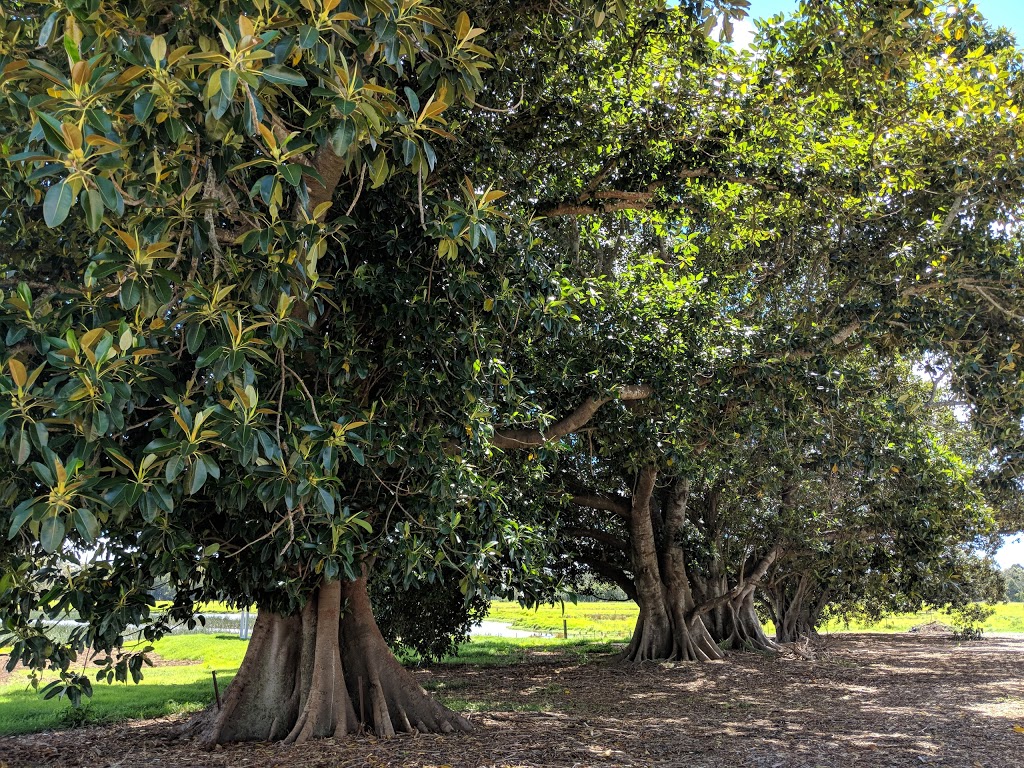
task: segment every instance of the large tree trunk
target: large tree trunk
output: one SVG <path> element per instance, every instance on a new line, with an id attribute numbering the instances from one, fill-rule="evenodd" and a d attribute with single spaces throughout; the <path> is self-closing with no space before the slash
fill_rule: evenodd
<path id="1" fill-rule="evenodd" d="M 709 661 L 723 658 L 724 654 L 714 640 L 699 616 L 690 617 L 694 607 L 694 602 L 679 554 L 678 565 L 662 569 L 663 580 L 652 590 L 638 590 L 639 615 L 630 644 L 622 656 L 629 662 L 657 661 Z M 674 561 L 677 557 L 671 556 L 665 560 Z"/>
<path id="2" fill-rule="evenodd" d="M 776 629 L 776 641 L 780 643 L 789 643 L 817 636 L 817 625 L 820 619 L 821 608 L 825 603 L 825 599 L 815 600 L 811 595 L 813 579 L 806 573 L 802 573 L 798 579 L 788 578 L 772 586 L 769 592 L 771 608 Z"/>
<path id="3" fill-rule="evenodd" d="M 778 645 L 766 635 L 757 612 L 754 598 L 756 589 L 767 570 L 777 558 L 779 550 L 776 546 L 764 557 L 749 566 L 744 563 L 742 577 L 732 588 L 724 575 L 724 568 L 720 562 L 712 563 L 710 579 L 695 579 L 696 585 L 695 591 L 699 606 L 697 610 L 712 637 L 721 648 L 728 650 L 779 651 Z"/>
<path id="4" fill-rule="evenodd" d="M 634 579 L 640 612 L 631 642 L 622 657 L 631 662 L 663 660 L 702 661 L 722 658 L 723 654 L 711 637 L 698 616 L 691 617 L 694 602 L 687 577 L 683 552 L 671 534 L 678 529 L 682 509 L 669 509 L 663 528 L 667 535 L 655 538 L 651 501 L 656 475 L 652 468 L 642 471 L 634 496 L 630 519 L 630 542 Z M 685 490 L 672 504 L 685 509 Z"/>
<path id="5" fill-rule="evenodd" d="M 204 712 L 190 726 L 208 748 L 220 743 L 251 740 L 301 743 L 311 738 L 339 736 L 368 729 L 383 738 L 399 732 L 448 732 L 472 729 L 469 721 L 432 700 L 392 655 L 373 618 L 365 577 L 352 582 L 325 582 L 299 615 L 284 616 L 261 610 L 243 663 L 225 695 L 221 709 Z"/>
<path id="6" fill-rule="evenodd" d="M 706 623 L 712 636 L 721 648 L 728 650 L 778 651 L 778 645 L 766 635 L 756 610 L 753 587 L 741 589 L 737 594 L 729 594 L 728 599 L 707 613 Z"/>

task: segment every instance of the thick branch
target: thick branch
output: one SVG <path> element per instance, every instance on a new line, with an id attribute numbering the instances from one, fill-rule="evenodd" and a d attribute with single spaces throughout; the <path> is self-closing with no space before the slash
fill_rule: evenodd
<path id="1" fill-rule="evenodd" d="M 811 358 L 820 351 L 840 345 L 854 335 L 861 325 L 861 320 L 854 320 L 827 339 L 825 341 L 821 348 L 817 350 L 805 349 L 795 350 L 790 352 L 785 355 L 785 359 L 788 361 L 806 360 Z"/>
<path id="2" fill-rule="evenodd" d="M 656 199 L 656 193 L 666 186 L 666 181 L 659 180 L 650 183 L 640 190 L 613 190 L 595 191 L 591 182 L 584 194 L 575 200 L 552 205 L 538 210 L 538 215 L 549 217 L 560 217 L 594 215 L 626 210 L 643 210 L 652 206 Z M 704 178 L 730 183 L 749 185 L 771 191 L 779 189 L 776 185 L 752 177 L 742 176 L 731 176 L 717 173 L 708 167 L 707 168 L 685 169 L 675 174 L 677 179 Z M 600 173 L 597 178 L 599 184 L 602 179 Z M 672 208 L 672 202 L 667 203 Z"/>
<path id="3" fill-rule="evenodd" d="M 584 537 L 607 545 L 624 552 L 628 551 L 628 543 L 622 539 L 604 531 L 591 528 L 573 527 L 568 527 L 562 530 L 565 535 L 575 537 Z"/>
<path id="4" fill-rule="evenodd" d="M 686 518 L 689 497 L 690 483 L 689 479 L 684 479 L 678 483 L 671 496 L 668 503 L 665 518 L 665 525 L 669 535 L 673 536 L 681 530 Z"/>
<path id="5" fill-rule="evenodd" d="M 687 618 L 688 623 L 692 623 L 695 618 L 731 601 L 760 584 L 769 569 L 781 553 L 781 546 L 776 545 L 761 560 L 747 578 L 742 580 L 734 587 L 721 595 L 703 602 L 692 609 Z"/>
<path id="6" fill-rule="evenodd" d="M 629 500 L 620 498 L 613 498 L 596 494 L 575 494 L 570 499 L 571 503 L 578 506 L 587 507 L 593 509 L 612 512 L 626 520 L 630 518 Z"/>
<path id="7" fill-rule="evenodd" d="M 626 401 L 647 399 L 653 395 L 653 389 L 647 385 L 621 386 L 615 396 L 589 398 L 568 416 L 557 422 L 545 430 L 533 429 L 505 429 L 495 430 L 492 443 L 495 447 L 505 450 L 509 450 L 539 446 L 570 434 L 585 426 L 603 405 L 615 399 Z"/>
<path id="8" fill-rule="evenodd" d="M 657 470 L 652 467 L 645 467 L 640 473 L 633 491 L 630 525 L 631 552 L 636 586 L 642 606 L 652 606 L 658 604 L 662 599 L 662 575 L 660 571 L 657 547 L 651 515 L 651 501 L 657 478 Z"/>
<path id="9" fill-rule="evenodd" d="M 317 151 L 313 159 L 312 166 L 320 175 L 322 183 L 315 179 L 307 179 L 307 186 L 309 198 L 308 210 L 311 215 L 320 204 L 331 200 L 344 172 L 345 164 L 345 159 L 334 153 L 329 144 L 324 144 Z"/>

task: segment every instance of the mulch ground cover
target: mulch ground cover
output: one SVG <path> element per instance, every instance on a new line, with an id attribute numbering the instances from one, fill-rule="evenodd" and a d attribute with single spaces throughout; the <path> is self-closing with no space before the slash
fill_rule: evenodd
<path id="1" fill-rule="evenodd" d="M 365 737 L 318 741 L 299 746 L 247 743 L 204 752 L 176 736 L 182 721 L 166 719 L 0 739 L 0 766 L 64 766 L 68 768 L 199 767 L 466 768 L 641 766 L 788 768 L 836 768 L 850 766 L 937 766 L 973 768 L 1024 768 L 1024 711 L 1024 638 L 996 637 L 957 645 L 944 636 L 896 635 L 848 635 L 829 638 L 814 646 L 816 659 L 737 654 L 722 663 L 624 666 L 607 657 L 534 653 L 512 667 L 442 667 L 416 671 L 421 682 L 444 700 L 464 702 L 477 728 L 472 734 L 448 736 L 402 736 L 386 741 Z"/>

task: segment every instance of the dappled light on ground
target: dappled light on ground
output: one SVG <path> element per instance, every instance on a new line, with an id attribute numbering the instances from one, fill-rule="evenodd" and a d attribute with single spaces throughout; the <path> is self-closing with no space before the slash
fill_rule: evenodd
<path id="1" fill-rule="evenodd" d="M 180 722 L 173 718 L 110 727 L 0 739 L 0 757 L 11 765 L 109 766 L 306 767 L 391 766 L 501 768 L 659 766 L 770 768 L 836 768 L 850 766 L 922 766 L 1009 768 L 1020 765 L 1024 736 L 1012 727 L 1024 723 L 1024 638 L 991 638 L 980 643 L 957 645 L 945 638 L 866 635 L 829 638 L 818 645 L 816 661 L 740 653 L 723 663 L 622 666 L 609 655 L 528 651 L 523 662 L 512 666 L 439 666 L 415 671 L 419 681 L 446 703 L 469 714 L 477 729 L 468 735 L 326 740 L 297 747 L 262 744 L 233 745 L 208 753 L 173 737 Z"/>

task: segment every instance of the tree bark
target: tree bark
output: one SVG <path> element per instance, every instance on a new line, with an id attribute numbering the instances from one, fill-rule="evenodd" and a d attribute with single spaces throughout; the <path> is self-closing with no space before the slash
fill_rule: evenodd
<path id="1" fill-rule="evenodd" d="M 433 700 L 392 655 L 373 618 L 365 576 L 355 581 L 324 583 L 299 615 L 283 616 L 267 611 L 260 611 L 243 663 L 228 689 L 221 708 L 202 712 L 188 727 L 206 748 L 234 741 L 280 741 L 299 744 L 312 738 L 341 736 L 368 729 L 380 737 L 389 737 L 398 732 L 435 732 L 470 731 L 470 722 Z"/>
<path id="2" fill-rule="evenodd" d="M 781 643 L 789 643 L 817 636 L 817 626 L 825 601 L 812 599 L 811 575 L 802 572 L 798 579 L 790 578 L 773 585 L 768 591 L 776 632 L 776 642 Z"/>
<path id="3" fill-rule="evenodd" d="M 740 579 L 731 589 L 721 563 L 717 561 L 712 564 L 712 577 L 701 582 L 696 592 L 699 596 L 699 605 L 694 611 L 700 615 L 709 632 L 718 645 L 725 650 L 749 650 L 766 652 L 779 650 L 777 643 L 768 637 L 757 614 L 754 597 L 756 590 L 767 571 L 777 558 L 780 550 L 776 547 L 749 568 L 744 564 Z"/>
<path id="4" fill-rule="evenodd" d="M 670 533 L 675 531 L 675 516 L 670 512 L 664 528 L 669 534 L 656 538 L 652 518 L 651 502 L 656 476 L 655 470 L 649 468 L 642 471 L 634 494 L 630 522 L 630 540 L 636 596 L 640 612 L 631 642 L 622 657 L 629 662 L 658 661 L 662 660 L 701 661 L 719 659 L 724 656 L 698 617 L 690 617 L 694 603 L 686 573 L 683 552 Z"/>
<path id="5" fill-rule="evenodd" d="M 757 613 L 754 598 L 754 586 L 726 593 L 722 602 L 703 614 L 703 620 L 713 638 L 723 650 L 771 652 L 779 650 L 777 643 L 767 636 Z"/>

